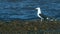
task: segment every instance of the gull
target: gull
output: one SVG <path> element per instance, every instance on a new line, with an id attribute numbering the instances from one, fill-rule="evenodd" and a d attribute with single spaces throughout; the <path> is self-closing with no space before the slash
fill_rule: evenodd
<path id="1" fill-rule="evenodd" d="M 40 7 L 35 8 L 38 10 L 37 15 L 40 19 L 41 17 L 41 21 L 43 21 L 43 18 L 44 20 L 49 19 L 46 15 L 42 14 L 41 11 Z"/>

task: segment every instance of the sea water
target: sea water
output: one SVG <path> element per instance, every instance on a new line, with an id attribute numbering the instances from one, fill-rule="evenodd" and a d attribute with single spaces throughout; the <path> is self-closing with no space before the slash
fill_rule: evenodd
<path id="1" fill-rule="evenodd" d="M 6 0 L 2 0 L 4 1 L 0 0 L 0 20 L 12 20 L 16 19 L 25 20 L 38 19 L 40 18 L 37 16 L 37 10 L 34 8 L 40 7 L 41 9 L 41 11 L 44 15 L 52 17 L 58 19 L 60 19 L 60 4 L 59 0 L 19 0 L 21 1 L 17 0 L 13 1 L 13 0 L 8 1 Z"/>

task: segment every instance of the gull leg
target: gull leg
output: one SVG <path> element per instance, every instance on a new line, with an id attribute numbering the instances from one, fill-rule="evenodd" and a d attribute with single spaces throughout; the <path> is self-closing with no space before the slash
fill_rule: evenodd
<path id="1" fill-rule="evenodd" d="M 43 20 L 43 18 L 41 18 L 41 23 Z"/>

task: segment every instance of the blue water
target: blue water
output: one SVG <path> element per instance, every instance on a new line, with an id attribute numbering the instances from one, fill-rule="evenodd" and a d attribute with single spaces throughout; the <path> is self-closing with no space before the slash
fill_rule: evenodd
<path id="1" fill-rule="evenodd" d="M 26 20 L 31 19 L 39 19 L 39 17 L 37 15 L 37 10 L 34 8 L 39 7 L 40 7 L 43 14 L 47 16 L 54 17 L 52 18 L 60 19 L 60 0 L 18 0 L 12 1 L 14 0 L 10 0 L 6 1 L 8 0 L 2 0 L 4 1 L 0 0 L 0 20 L 6 20 L 19 19 L 24 19 L 22 20 L 28 19 Z"/>

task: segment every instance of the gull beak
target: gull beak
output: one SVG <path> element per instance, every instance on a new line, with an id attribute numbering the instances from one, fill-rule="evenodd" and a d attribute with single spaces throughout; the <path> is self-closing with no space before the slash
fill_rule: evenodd
<path id="1" fill-rule="evenodd" d="M 36 7 L 35 9 L 37 9 Z"/>
<path id="2" fill-rule="evenodd" d="M 35 8 L 36 11 L 38 8 Z"/>
<path id="3" fill-rule="evenodd" d="M 41 7 L 38 7 L 34 9 L 39 9 Z"/>

